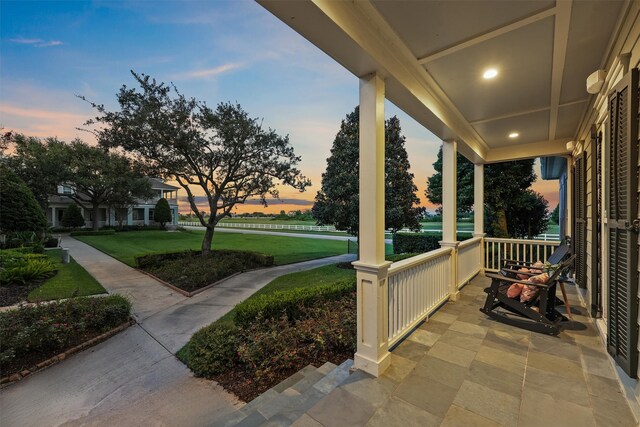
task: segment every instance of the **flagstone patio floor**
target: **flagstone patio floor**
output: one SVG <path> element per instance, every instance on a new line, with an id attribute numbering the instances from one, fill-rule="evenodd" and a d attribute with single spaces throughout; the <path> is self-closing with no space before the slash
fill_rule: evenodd
<path id="1" fill-rule="evenodd" d="M 357 370 L 339 387 L 320 401 L 292 425 L 299 426 L 335 426 L 356 425 L 379 426 L 615 426 L 637 426 L 636 422 L 615 378 L 613 367 L 594 324 L 580 305 L 575 289 L 568 289 L 575 321 L 557 337 L 534 333 L 493 321 L 479 311 L 487 295 L 482 290 L 490 284 L 487 278 L 479 275 L 461 291 L 460 301 L 447 304 L 391 352 L 391 365 L 379 379 Z"/>

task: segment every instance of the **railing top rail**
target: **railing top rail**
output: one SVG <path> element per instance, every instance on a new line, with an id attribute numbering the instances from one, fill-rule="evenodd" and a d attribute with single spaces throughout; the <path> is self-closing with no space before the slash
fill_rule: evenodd
<path id="1" fill-rule="evenodd" d="M 485 237 L 484 240 L 489 242 L 508 243 L 536 244 L 537 245 L 546 245 L 555 246 L 560 244 L 562 242 L 555 240 L 548 240 L 522 239 L 496 238 L 489 237 Z"/>
<path id="2" fill-rule="evenodd" d="M 393 263 L 389 268 L 388 274 L 391 275 L 423 263 L 440 257 L 450 255 L 453 249 L 447 247 L 438 249 L 425 253 L 403 260 Z"/>
<path id="3" fill-rule="evenodd" d="M 475 238 L 468 239 L 460 242 L 459 246 L 457 247 L 460 249 L 462 249 L 472 245 L 480 243 L 482 241 L 482 237 L 473 237 Z"/>

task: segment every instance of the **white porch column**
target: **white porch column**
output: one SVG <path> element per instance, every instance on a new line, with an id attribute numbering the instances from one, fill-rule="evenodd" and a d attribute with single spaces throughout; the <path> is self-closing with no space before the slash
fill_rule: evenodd
<path id="1" fill-rule="evenodd" d="M 567 179 L 566 198 L 567 196 L 566 205 L 566 235 L 571 237 L 571 241 L 573 244 L 575 236 L 573 234 L 573 196 L 574 178 L 572 156 L 567 156 Z"/>
<path id="2" fill-rule="evenodd" d="M 58 225 L 57 222 L 56 213 L 56 209 L 55 207 L 51 207 L 51 217 L 52 227 L 56 227 Z"/>
<path id="3" fill-rule="evenodd" d="M 390 362 L 388 348 L 388 301 L 387 278 L 388 268 L 391 263 L 385 261 L 384 222 L 385 218 L 384 133 L 384 82 L 380 76 L 374 74 L 360 79 L 359 155 L 359 259 L 353 263 L 357 271 L 357 351 L 354 358 L 354 367 L 376 376 L 380 375 L 388 366 Z"/>
<path id="4" fill-rule="evenodd" d="M 145 207 L 144 210 L 144 225 L 149 225 L 149 224 L 151 221 L 151 219 L 149 215 L 150 214 L 149 209 L 149 207 Z"/>
<path id="5" fill-rule="evenodd" d="M 127 218 L 126 225 L 133 225 L 133 208 L 129 207 L 127 211 Z"/>
<path id="6" fill-rule="evenodd" d="M 450 141 L 443 141 L 442 182 L 442 194 L 443 240 L 439 243 L 443 247 L 448 247 L 452 248 L 451 266 L 450 301 L 457 301 L 459 293 L 457 286 L 458 277 L 457 254 L 458 243 L 456 234 L 457 198 L 457 143 L 454 139 Z"/>
<path id="7" fill-rule="evenodd" d="M 481 273 L 484 273 L 485 254 L 484 231 L 484 164 L 474 164 L 474 237 L 478 237 L 482 238 L 480 245 L 480 263 Z"/>

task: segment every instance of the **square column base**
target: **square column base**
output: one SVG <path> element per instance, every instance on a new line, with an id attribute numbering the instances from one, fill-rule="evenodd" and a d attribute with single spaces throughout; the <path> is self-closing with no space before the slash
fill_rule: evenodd
<path id="1" fill-rule="evenodd" d="M 373 376 L 378 377 L 389 367 L 391 358 L 390 357 L 390 353 L 386 352 L 380 359 L 376 361 L 369 358 L 357 352 L 354 357 L 354 363 L 353 367 L 356 369 L 359 369 Z"/>

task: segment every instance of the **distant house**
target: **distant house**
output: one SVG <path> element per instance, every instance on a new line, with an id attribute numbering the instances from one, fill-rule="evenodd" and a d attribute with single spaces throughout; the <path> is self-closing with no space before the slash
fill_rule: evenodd
<path id="1" fill-rule="evenodd" d="M 150 178 L 151 186 L 154 193 L 153 198 L 146 200 L 139 200 L 137 204 L 128 209 L 116 209 L 106 205 L 100 206 L 98 218 L 99 226 L 119 225 L 119 219 L 121 214 L 123 219 L 122 225 L 151 225 L 155 224 L 154 217 L 154 209 L 158 200 L 164 197 L 169 203 L 172 213 L 172 223 L 177 225 L 178 217 L 178 187 L 167 184 L 161 179 L 157 178 Z M 74 191 L 70 186 L 60 185 L 58 188 L 58 194 L 49 197 L 49 208 L 47 212 L 47 218 L 49 225 L 54 227 L 61 226 L 62 217 L 65 209 L 72 204 L 77 204 L 69 196 Z M 85 227 L 92 227 L 94 219 L 92 210 L 79 206 L 85 219 Z"/>

